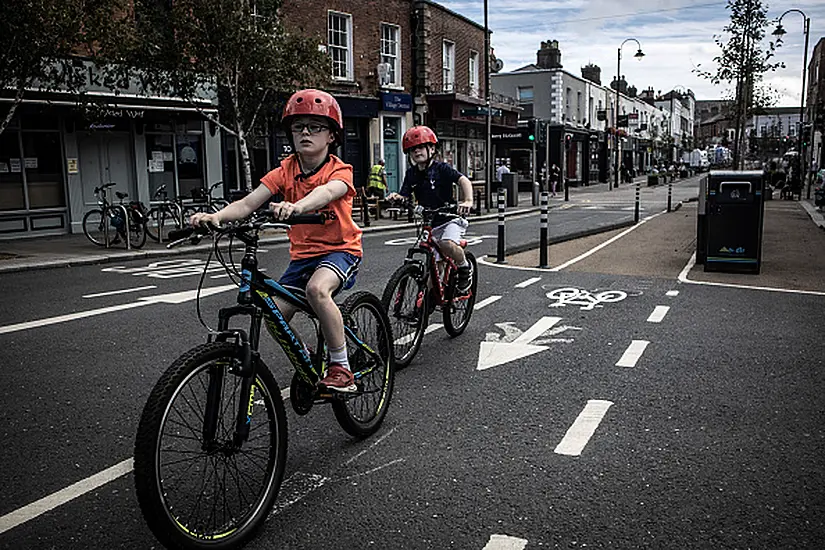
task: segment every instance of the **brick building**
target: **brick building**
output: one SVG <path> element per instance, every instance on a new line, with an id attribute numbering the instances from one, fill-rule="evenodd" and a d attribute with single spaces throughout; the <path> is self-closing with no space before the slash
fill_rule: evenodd
<path id="1" fill-rule="evenodd" d="M 808 65 L 808 71 L 806 100 L 807 104 L 806 121 L 813 121 L 813 127 L 812 136 L 808 136 L 810 151 L 807 155 L 816 166 L 821 168 L 825 159 L 825 146 L 823 146 L 823 137 L 825 133 L 825 37 L 819 39 L 811 54 L 811 59 Z"/>

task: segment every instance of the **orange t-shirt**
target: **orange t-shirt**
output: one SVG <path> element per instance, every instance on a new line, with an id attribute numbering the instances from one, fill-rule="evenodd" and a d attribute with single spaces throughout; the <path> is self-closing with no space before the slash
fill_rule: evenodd
<path id="1" fill-rule="evenodd" d="M 352 200 L 356 193 L 353 183 L 353 168 L 333 155 L 329 155 L 329 160 L 315 173 L 306 178 L 299 178 L 301 171 L 297 157 L 293 154 L 282 161 L 280 166 L 266 174 L 260 181 L 274 194 L 281 193 L 286 201 L 294 203 L 306 196 L 314 189 L 333 180 L 339 180 L 346 183 L 348 190 L 345 195 L 331 202 L 317 211 L 332 214 L 334 219 L 328 219 L 323 225 L 311 224 L 297 224 L 289 230 L 291 260 L 296 260 L 319 256 L 338 251 L 348 252 L 358 257 L 362 256 L 361 230 L 352 219 Z"/>

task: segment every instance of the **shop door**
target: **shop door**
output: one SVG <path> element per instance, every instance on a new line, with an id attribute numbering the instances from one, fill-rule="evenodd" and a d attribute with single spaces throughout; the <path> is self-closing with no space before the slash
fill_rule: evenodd
<path id="1" fill-rule="evenodd" d="M 134 197 L 132 170 L 133 166 L 129 135 L 125 133 L 86 133 L 79 139 L 79 151 L 80 175 L 83 192 L 83 198 L 85 206 L 92 206 L 97 204 L 97 197 L 93 189 L 106 183 L 113 182 L 118 184 L 108 190 L 110 200 L 115 201 L 114 191 L 125 192 Z"/>
<path id="2" fill-rule="evenodd" d="M 387 184 L 389 192 L 397 192 L 400 188 L 402 173 L 402 168 L 399 162 L 399 147 L 400 125 L 400 118 L 394 117 L 385 117 L 383 133 L 384 135 L 384 152 L 385 168 L 387 175 Z"/>
<path id="3" fill-rule="evenodd" d="M 359 119 L 347 119 L 352 123 L 348 124 L 345 120 L 345 128 L 344 161 L 353 166 L 353 182 L 356 187 L 365 186 L 368 174 L 365 170 L 363 155 L 363 150 L 361 140 L 362 131 L 361 124 L 356 121 Z"/>

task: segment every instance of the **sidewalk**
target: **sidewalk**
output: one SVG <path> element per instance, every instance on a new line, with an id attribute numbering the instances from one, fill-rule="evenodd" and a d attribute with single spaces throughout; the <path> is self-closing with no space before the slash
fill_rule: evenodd
<path id="1" fill-rule="evenodd" d="M 212 247 L 211 243 L 204 242 L 196 246 L 182 246 L 170 250 L 166 248 L 166 243 L 160 244 L 148 239 L 144 247 L 140 249 L 126 250 L 123 243 L 109 249 L 96 246 L 87 239 L 83 233 L 45 237 L 22 238 L 13 240 L 0 240 L 0 273 L 37 269 L 117 262 L 143 258 L 152 259 L 186 254 L 190 254 L 194 251 L 205 251 Z M 408 223 L 405 215 L 394 221 L 386 216 L 378 220 L 370 219 L 370 227 L 365 227 L 359 223 L 365 234 L 389 231 L 407 227 L 412 228 L 413 224 Z M 530 193 L 519 193 L 519 208 L 508 209 L 506 217 L 537 211 L 539 207 L 532 207 Z M 273 231 L 261 237 L 260 244 L 280 243 L 289 241 L 284 231 Z M 494 208 L 488 214 L 483 211 L 481 216 L 472 215 L 469 221 L 496 219 L 498 215 Z M 360 219 L 360 212 L 355 216 L 356 222 Z"/>

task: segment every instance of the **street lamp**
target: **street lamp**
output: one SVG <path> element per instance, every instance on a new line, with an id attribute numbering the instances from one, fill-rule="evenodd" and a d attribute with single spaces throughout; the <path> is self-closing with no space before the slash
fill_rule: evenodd
<path id="1" fill-rule="evenodd" d="M 641 51 L 641 46 L 638 40 L 634 38 L 629 38 L 624 40 L 618 48 L 617 63 L 616 90 L 616 102 L 614 114 L 615 157 L 614 164 L 614 188 L 617 188 L 619 184 L 619 164 L 620 150 L 619 151 L 620 142 L 618 132 L 619 101 L 620 97 L 620 92 L 621 72 L 620 68 L 621 60 L 621 53 L 623 45 L 629 41 L 634 41 L 638 47 L 637 51 L 634 57 L 639 61 L 645 54 Z"/>
<path id="2" fill-rule="evenodd" d="M 798 138 L 798 158 L 800 183 L 804 185 L 805 179 L 803 157 L 803 140 L 805 99 L 806 85 L 807 61 L 809 38 L 810 18 L 802 11 L 798 9 L 788 9 L 778 19 L 776 28 L 772 34 L 780 38 L 787 33 L 781 23 L 783 17 L 788 13 L 795 12 L 803 16 L 804 47 L 802 73 L 802 88 L 800 104 L 800 116 Z M 807 194 L 806 198 L 810 199 L 811 188 L 809 178 L 807 189 Z"/>

